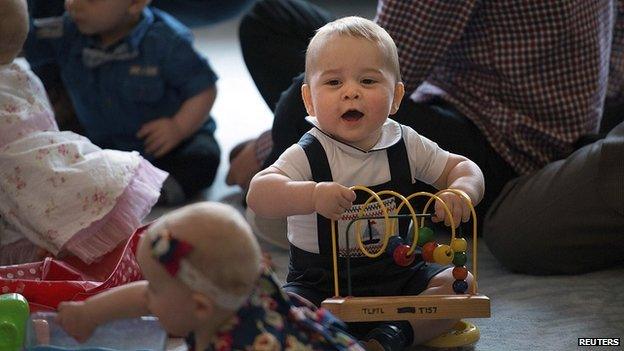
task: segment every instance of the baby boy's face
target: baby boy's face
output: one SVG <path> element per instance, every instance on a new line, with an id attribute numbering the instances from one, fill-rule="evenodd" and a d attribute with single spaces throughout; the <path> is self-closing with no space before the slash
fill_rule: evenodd
<path id="1" fill-rule="evenodd" d="M 397 81 L 384 53 L 379 45 L 366 39 L 348 36 L 334 35 L 328 38 L 313 55 L 308 72 L 308 83 L 302 87 L 302 94 L 309 114 L 316 117 L 322 130 L 338 140 L 367 151 L 375 145 L 380 136 L 382 126 L 389 114 L 396 112 L 402 96 L 402 84 Z"/>
<path id="2" fill-rule="evenodd" d="M 128 17 L 128 10 L 132 2 L 131 0 L 65 0 L 65 8 L 82 34 L 89 35 L 107 34 L 122 29 L 126 22 Z"/>

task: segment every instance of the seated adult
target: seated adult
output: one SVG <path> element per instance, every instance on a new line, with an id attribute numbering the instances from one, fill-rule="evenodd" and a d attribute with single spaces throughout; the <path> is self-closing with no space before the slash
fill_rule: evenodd
<path id="1" fill-rule="evenodd" d="M 484 221 L 483 234 L 490 250 L 506 266 L 512 270 L 534 274 L 578 273 L 615 266 L 623 262 L 621 232 L 624 225 L 624 161 L 623 85 L 624 81 L 624 24 L 619 15 L 624 9 L 613 0 L 534 3 L 530 2 L 471 0 L 460 1 L 380 0 L 375 20 L 391 34 L 397 44 L 407 96 L 393 119 L 409 126 L 449 151 L 463 155 L 476 162 L 484 172 L 487 192 L 477 210 L 479 218 Z M 285 149 L 297 141 L 311 127 L 304 119 L 306 112 L 300 97 L 305 48 L 315 29 L 332 20 L 332 16 L 312 4 L 298 0 L 265 0 L 257 3 L 241 22 L 240 37 L 245 62 L 261 93 L 275 113 L 272 135 L 273 149 L 264 162 L 265 166 L 272 164 Z M 243 186 L 249 175 L 231 173 L 229 178 Z M 231 161 L 234 167 L 240 157 L 250 157 L 242 152 Z"/>

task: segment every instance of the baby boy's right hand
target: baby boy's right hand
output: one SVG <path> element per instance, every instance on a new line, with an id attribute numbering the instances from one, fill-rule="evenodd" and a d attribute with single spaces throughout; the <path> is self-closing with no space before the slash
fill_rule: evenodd
<path id="1" fill-rule="evenodd" d="M 73 337 L 81 343 L 86 341 L 91 335 L 97 326 L 93 321 L 93 320 L 88 314 L 85 302 L 79 301 L 81 302 L 62 302 L 58 308 L 58 313 L 56 317 L 56 322 L 64 329 L 66 333 Z"/>
<path id="2" fill-rule="evenodd" d="M 335 182 L 321 182 L 316 184 L 313 194 L 314 207 L 316 212 L 329 219 L 338 220 L 345 211 L 351 207 L 353 202 L 356 198 L 356 195 L 354 191 Z"/>

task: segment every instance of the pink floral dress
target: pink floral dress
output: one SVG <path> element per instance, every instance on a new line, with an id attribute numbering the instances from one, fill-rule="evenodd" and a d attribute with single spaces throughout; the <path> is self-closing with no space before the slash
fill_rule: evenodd
<path id="1" fill-rule="evenodd" d="M 136 152 L 126 152 L 100 149 L 86 138 L 71 132 L 59 132 L 52 110 L 40 80 L 25 65 L 15 62 L 7 65 L 0 65 L 0 264 L 13 264 L 35 260 L 36 248 L 42 248 L 55 255 L 71 253 L 87 263 L 92 262 L 113 249 L 136 229 L 158 199 L 161 185 L 168 174 L 152 166 Z"/>

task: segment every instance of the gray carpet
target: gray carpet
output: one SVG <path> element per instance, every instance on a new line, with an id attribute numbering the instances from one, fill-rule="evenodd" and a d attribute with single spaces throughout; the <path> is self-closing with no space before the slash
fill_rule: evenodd
<path id="1" fill-rule="evenodd" d="M 574 276 L 531 276 L 511 273 L 500 266 L 484 244 L 479 245 L 479 290 L 491 299 L 492 318 L 475 320 L 483 335 L 474 350 L 589 350 L 590 348 L 577 346 L 577 338 L 594 337 L 624 337 L 624 268 L 615 269 Z"/>

